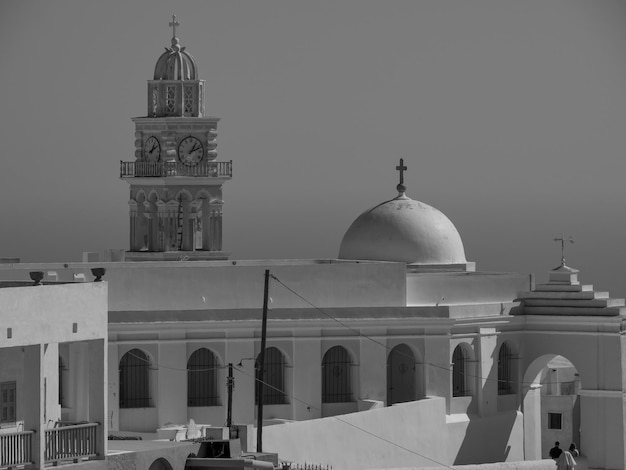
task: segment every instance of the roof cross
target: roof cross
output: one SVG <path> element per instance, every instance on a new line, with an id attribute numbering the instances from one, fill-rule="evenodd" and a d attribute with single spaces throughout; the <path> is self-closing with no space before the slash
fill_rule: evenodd
<path id="1" fill-rule="evenodd" d="M 403 158 L 400 158 L 399 164 L 396 168 L 399 172 L 400 179 L 399 180 L 401 185 L 405 184 L 404 183 L 403 174 L 406 169 L 407 171 L 407 167 L 404 164 Z"/>
<path id="2" fill-rule="evenodd" d="M 562 250 L 561 265 L 565 267 L 565 242 L 568 241 L 573 244 L 574 242 L 573 238 L 570 235 L 570 237 L 566 239 L 564 235 L 562 235 L 561 238 L 555 238 L 552 240 L 556 241 L 560 241 L 561 243 L 561 252 Z"/>
<path id="3" fill-rule="evenodd" d="M 176 36 L 176 27 L 181 25 L 180 24 L 176 18 L 176 14 L 172 15 L 172 20 L 173 21 L 169 22 L 169 26 L 173 28 L 173 38 L 177 37 Z"/>

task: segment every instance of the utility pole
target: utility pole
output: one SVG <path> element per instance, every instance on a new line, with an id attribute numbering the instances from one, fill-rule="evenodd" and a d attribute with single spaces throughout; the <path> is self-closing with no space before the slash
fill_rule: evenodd
<path id="1" fill-rule="evenodd" d="M 232 431 L 232 395 L 234 387 L 233 364 L 229 362 L 228 367 L 227 390 L 228 391 L 227 414 L 227 419 L 226 424 L 229 429 L 229 438 Z"/>
<path id="2" fill-rule="evenodd" d="M 268 300 L 270 271 L 266 269 L 265 273 L 264 296 L 263 303 L 262 330 L 261 341 L 261 349 L 257 363 L 257 396 L 258 400 L 257 419 L 257 452 L 262 452 L 262 433 L 263 411 L 264 370 L 264 355 L 266 346 L 267 326 Z"/>

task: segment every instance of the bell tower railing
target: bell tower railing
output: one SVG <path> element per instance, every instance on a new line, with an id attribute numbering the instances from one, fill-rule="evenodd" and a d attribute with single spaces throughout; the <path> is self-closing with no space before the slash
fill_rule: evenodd
<path id="1" fill-rule="evenodd" d="M 145 177 L 160 177 L 177 176 L 200 177 L 232 178 L 232 160 L 228 162 L 207 162 L 191 166 L 178 162 L 145 162 L 141 161 L 129 162 L 120 161 L 120 178 Z"/>

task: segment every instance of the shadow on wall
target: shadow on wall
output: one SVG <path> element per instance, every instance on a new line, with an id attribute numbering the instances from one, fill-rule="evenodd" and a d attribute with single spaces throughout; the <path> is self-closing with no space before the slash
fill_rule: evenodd
<path id="1" fill-rule="evenodd" d="M 479 418 L 475 417 L 467 422 L 467 426 L 465 436 L 454 461 L 454 465 L 462 465 L 484 463 L 502 462 L 506 461 L 511 450 L 509 443 L 516 421 L 522 417 L 515 411 L 502 413 L 486 418 Z"/>

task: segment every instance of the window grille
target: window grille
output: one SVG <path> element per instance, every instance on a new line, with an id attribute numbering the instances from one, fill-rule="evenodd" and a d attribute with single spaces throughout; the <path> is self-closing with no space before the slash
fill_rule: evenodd
<path id="1" fill-rule="evenodd" d="M 123 356 L 120 362 L 119 373 L 119 392 L 120 408 L 141 408 L 150 406 L 150 396 L 149 377 L 150 363 L 145 353 L 138 349 L 132 349 Z"/>
<path id="2" fill-rule="evenodd" d="M 453 375 L 452 379 L 453 385 L 453 397 L 469 396 L 470 394 L 467 375 L 468 369 L 468 354 L 464 348 L 460 345 L 455 348 L 453 355 Z"/>
<path id="3" fill-rule="evenodd" d="M 5 382 L 0 384 L 0 423 L 12 423 L 16 421 L 16 381 L 11 382 Z"/>
<path id="4" fill-rule="evenodd" d="M 189 406 L 219 406 L 219 400 L 217 382 L 218 363 L 216 355 L 204 347 L 195 351 L 190 357 L 187 364 L 188 394 L 187 400 Z"/>
<path id="5" fill-rule="evenodd" d="M 512 377 L 512 355 L 509 346 L 505 343 L 503 343 L 500 349 L 498 357 L 498 394 L 500 395 L 513 394 Z"/>
<path id="6" fill-rule="evenodd" d="M 560 413 L 548 413 L 548 429 L 561 430 L 562 428 L 562 414 Z"/>
<path id="7" fill-rule="evenodd" d="M 176 108 L 176 90 L 174 86 L 167 86 L 166 91 L 166 109 L 168 113 L 174 113 Z"/>
<path id="8" fill-rule="evenodd" d="M 184 112 L 187 113 L 192 113 L 193 109 L 193 90 L 191 86 L 185 86 L 184 89 Z"/>
<path id="9" fill-rule="evenodd" d="M 336 346 L 331 348 L 325 353 L 322 363 L 322 403 L 331 403 L 348 402 L 352 401 L 350 368 L 351 370 L 351 362 L 348 351 L 341 346 Z"/>
<path id="10" fill-rule="evenodd" d="M 153 85 L 152 88 L 152 111 L 153 115 L 156 115 L 158 111 L 159 100 L 158 85 Z"/>
<path id="11" fill-rule="evenodd" d="M 287 403 L 284 391 L 284 377 L 285 361 L 282 353 L 276 347 L 271 347 L 265 349 L 264 362 L 265 366 L 263 376 L 263 405 L 279 404 L 283 404 Z M 258 404 L 258 387 L 255 387 L 255 403 Z"/>

